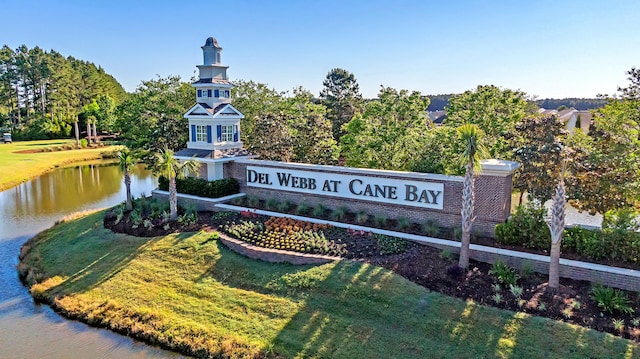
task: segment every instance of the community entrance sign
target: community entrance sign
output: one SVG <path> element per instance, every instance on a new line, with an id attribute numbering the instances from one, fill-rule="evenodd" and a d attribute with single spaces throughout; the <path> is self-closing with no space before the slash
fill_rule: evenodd
<path id="1" fill-rule="evenodd" d="M 248 187 L 255 187 L 267 189 L 295 192 L 377 202 L 435 209 L 443 209 L 444 194 L 444 185 L 441 183 L 417 181 L 341 174 L 267 167 L 246 166 L 246 182 Z"/>

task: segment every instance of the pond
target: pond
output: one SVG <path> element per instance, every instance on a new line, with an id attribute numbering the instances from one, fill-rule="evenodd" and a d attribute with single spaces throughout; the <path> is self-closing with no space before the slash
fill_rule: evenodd
<path id="1" fill-rule="evenodd" d="M 52 311 L 48 306 L 35 304 L 27 290 L 18 279 L 16 268 L 20 248 L 25 241 L 39 232 L 53 225 L 55 221 L 71 213 L 90 209 L 110 207 L 125 200 L 126 193 L 122 173 L 116 165 L 104 163 L 90 163 L 56 170 L 0 193 L 0 358 L 180 358 L 177 354 L 152 347 L 106 330 L 93 328 L 81 323 L 67 320 Z M 157 185 L 157 180 L 141 165 L 134 169 L 132 179 L 132 193 L 136 196 L 150 193 Z"/>

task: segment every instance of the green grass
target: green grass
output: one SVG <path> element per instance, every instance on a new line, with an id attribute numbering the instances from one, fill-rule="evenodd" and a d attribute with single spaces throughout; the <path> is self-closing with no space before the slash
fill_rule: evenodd
<path id="1" fill-rule="evenodd" d="M 44 140 L 42 141 L 35 141 L 15 142 L 11 144 L 0 144 L 0 191 L 10 188 L 18 184 L 40 175 L 57 167 L 67 164 L 80 161 L 97 159 L 102 158 L 102 153 L 114 151 L 116 147 L 101 147 L 94 149 L 88 149 L 21 154 L 15 152 L 25 150 L 31 150 L 48 147 L 56 147 L 64 145 L 75 145 L 75 140 Z"/>
<path id="2" fill-rule="evenodd" d="M 85 217 L 60 224 L 42 233 L 25 246 L 19 270 L 30 281 L 40 281 L 30 288 L 33 295 L 51 303 L 69 316 L 198 356 L 260 357 L 375 358 L 585 358 L 639 358 L 640 347 L 637 343 L 600 332 L 551 320 L 479 305 L 433 293 L 383 268 L 354 262 L 336 262 L 318 266 L 296 266 L 255 261 L 232 252 L 205 232 L 176 234 L 148 239 L 113 233 L 102 227 L 102 211 Z"/>

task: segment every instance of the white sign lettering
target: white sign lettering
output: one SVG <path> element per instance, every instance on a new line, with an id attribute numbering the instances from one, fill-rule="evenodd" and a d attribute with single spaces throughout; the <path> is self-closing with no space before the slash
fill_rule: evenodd
<path id="1" fill-rule="evenodd" d="M 247 166 L 246 172 L 247 186 L 254 187 L 336 197 L 412 206 L 426 208 L 443 209 L 443 200 L 444 184 L 440 183 L 373 177 L 362 175 L 351 175 L 265 167 Z"/>

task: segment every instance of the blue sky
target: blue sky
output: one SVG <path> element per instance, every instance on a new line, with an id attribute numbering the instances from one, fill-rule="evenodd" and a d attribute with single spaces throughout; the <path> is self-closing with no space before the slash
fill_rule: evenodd
<path id="1" fill-rule="evenodd" d="M 365 97 L 376 97 L 381 85 L 419 91 L 424 94 L 457 93 L 486 84 L 521 90 L 537 98 L 592 97 L 600 93 L 615 93 L 617 86 L 627 85 L 625 70 L 640 66 L 640 0 L 587 1 L 540 0 L 532 1 L 256 1 L 64 1 L 0 0 L 3 15 L 0 27 L 0 43 L 15 48 L 22 44 L 50 49 L 101 65 L 129 91 L 134 91 L 141 81 L 159 76 L 178 75 L 187 80 L 195 74 L 196 66 L 202 62 L 201 47 L 208 36 L 215 36 L 223 48 L 223 63 L 228 65 L 230 79 L 255 80 L 282 91 L 302 86 L 317 95 L 328 71 L 337 66 L 353 72 Z"/>

